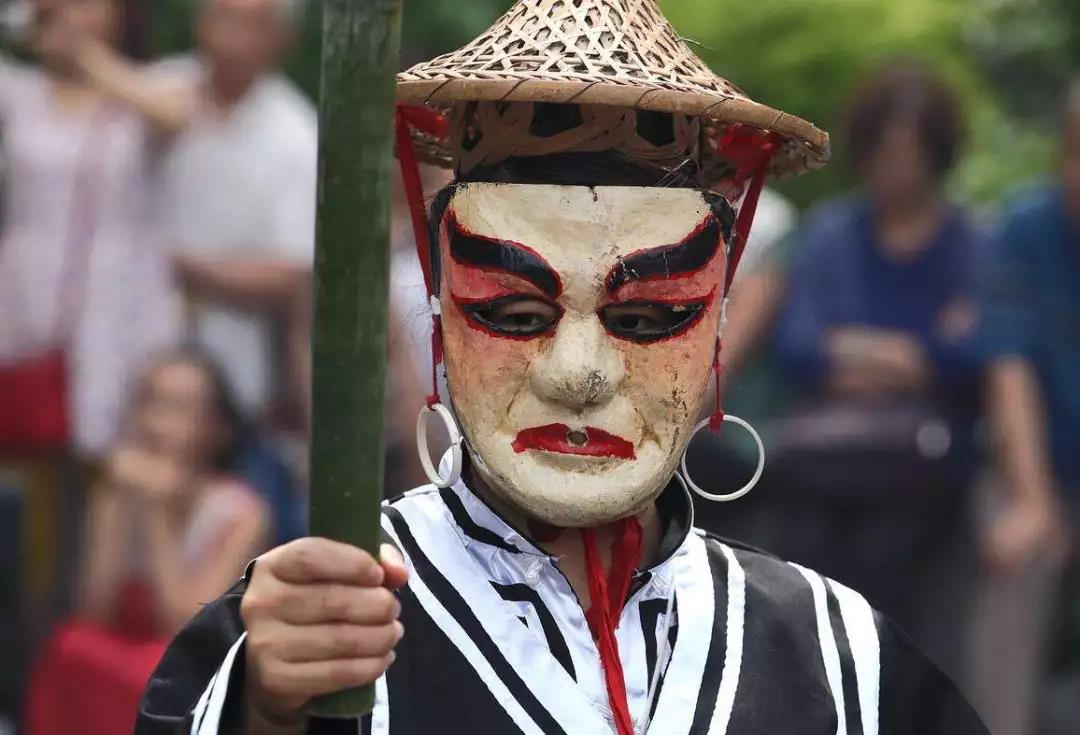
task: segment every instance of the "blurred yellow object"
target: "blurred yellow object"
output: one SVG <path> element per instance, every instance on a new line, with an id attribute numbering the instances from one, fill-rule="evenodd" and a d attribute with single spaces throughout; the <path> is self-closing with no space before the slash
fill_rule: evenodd
<path id="1" fill-rule="evenodd" d="M 78 558 L 76 553 L 72 554 L 81 534 L 83 501 L 79 497 L 65 498 L 62 492 L 83 493 L 99 470 L 93 464 L 63 456 L 24 459 L 0 458 L 0 477 L 10 480 L 10 484 L 22 497 L 22 508 L 19 571 L 22 583 L 19 592 L 20 607 L 34 618 L 36 613 L 45 613 L 57 598 L 57 585 L 66 583 L 71 577 L 63 567 Z M 59 599 L 67 599 L 67 594 L 60 594 Z"/>
<path id="2" fill-rule="evenodd" d="M 0 473 L 12 478 L 14 487 L 23 495 L 23 509 L 21 545 L 22 608 L 35 611 L 43 609 L 58 578 L 59 537 L 58 530 L 59 489 L 62 472 L 56 461 L 43 459 L 4 461 L 0 466 Z"/>

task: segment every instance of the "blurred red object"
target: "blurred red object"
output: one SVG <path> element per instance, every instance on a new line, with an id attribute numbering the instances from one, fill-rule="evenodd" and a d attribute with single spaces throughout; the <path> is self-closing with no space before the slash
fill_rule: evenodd
<path id="1" fill-rule="evenodd" d="M 66 353 L 62 350 L 53 350 L 43 356 L 26 360 L 13 365 L 0 366 L 0 404 L 6 408 L 0 415 L 0 453 L 29 456 L 58 451 L 66 447 L 69 439 L 68 390 Z"/>
<path id="2" fill-rule="evenodd" d="M 6 408 L 0 415 L 0 453 L 18 456 L 30 456 L 53 453 L 65 449 L 70 441 L 69 395 L 67 346 L 73 338 L 82 311 L 85 306 L 96 220 L 102 161 L 105 148 L 100 135 L 89 135 L 83 144 L 72 197 L 72 209 L 68 224 L 68 241 L 63 254 L 61 283 L 55 322 L 51 336 L 56 346 L 39 355 L 28 356 L 11 364 L 0 365 L 0 404 Z M 99 114 L 103 124 L 112 120 L 113 112 L 108 107 Z"/>
<path id="3" fill-rule="evenodd" d="M 115 627 L 109 627 L 75 618 L 61 625 L 53 634 L 31 672 L 25 709 L 27 735 L 129 735 L 133 731 L 139 702 L 148 681 L 167 645 L 167 639 L 153 636 L 151 624 L 152 619 L 150 601 L 144 590 L 132 585 L 122 593 Z"/>

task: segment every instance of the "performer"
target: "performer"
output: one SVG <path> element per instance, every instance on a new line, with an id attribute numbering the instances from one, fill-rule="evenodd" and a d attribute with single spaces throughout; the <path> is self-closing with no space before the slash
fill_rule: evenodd
<path id="1" fill-rule="evenodd" d="M 689 487 L 709 495 L 677 468 L 696 430 L 746 424 L 721 412 L 698 424 L 700 405 L 716 363 L 727 292 L 764 178 L 820 166 L 828 156 L 828 137 L 807 122 L 752 102 L 691 53 L 651 0 L 520 0 L 492 29 L 465 48 L 399 75 L 398 152 L 413 203 L 419 254 L 432 298 L 435 360 L 444 355 L 451 410 L 433 394 L 418 424 L 418 441 L 431 483 L 385 506 L 383 527 L 389 542 L 379 563 L 358 549 L 322 539 L 303 539 L 259 557 L 236 587 L 204 610 L 175 640 L 151 681 L 140 712 L 137 733 L 618 733 L 703 734 L 984 733 L 978 719 L 949 683 L 856 593 L 813 572 L 695 530 Z M 321 693 L 376 682 L 376 709 L 358 722 L 309 719 L 304 704 Z M 416 154 L 454 166 L 456 179 L 424 214 Z M 426 428 L 432 417 L 444 421 L 454 443 L 437 469 L 427 454 Z"/>

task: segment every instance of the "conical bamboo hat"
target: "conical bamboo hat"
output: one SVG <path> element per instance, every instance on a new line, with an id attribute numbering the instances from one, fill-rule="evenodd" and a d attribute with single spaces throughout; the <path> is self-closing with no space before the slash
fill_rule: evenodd
<path id="1" fill-rule="evenodd" d="M 829 156 L 829 135 L 806 121 L 751 100 L 734 85 L 712 72 L 678 35 L 653 0 L 520 0 L 489 29 L 463 48 L 415 66 L 398 75 L 397 94 L 400 103 L 447 109 L 464 102 L 565 103 L 598 110 L 603 107 L 663 112 L 699 118 L 706 134 L 737 123 L 778 135 L 782 145 L 771 161 L 772 175 L 795 174 L 824 165 Z M 422 150 L 426 159 L 448 164 L 454 155 L 437 141 L 421 136 Z"/>

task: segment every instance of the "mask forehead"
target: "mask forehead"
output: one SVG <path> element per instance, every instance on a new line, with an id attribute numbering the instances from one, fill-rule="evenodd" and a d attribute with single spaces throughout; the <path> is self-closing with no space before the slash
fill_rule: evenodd
<path id="1" fill-rule="evenodd" d="M 701 192 L 695 190 L 645 187 L 597 187 L 487 183 L 471 183 L 460 186 L 452 202 L 458 225 L 473 234 L 519 243 L 536 252 L 563 276 L 568 296 L 579 290 L 594 290 L 619 259 L 638 251 L 678 242 L 692 232 L 712 211 Z"/>

